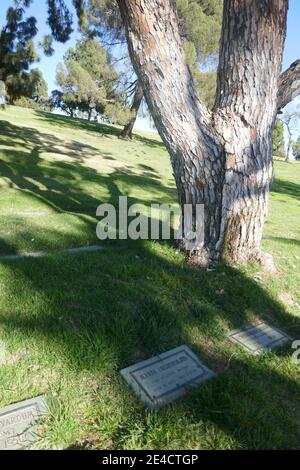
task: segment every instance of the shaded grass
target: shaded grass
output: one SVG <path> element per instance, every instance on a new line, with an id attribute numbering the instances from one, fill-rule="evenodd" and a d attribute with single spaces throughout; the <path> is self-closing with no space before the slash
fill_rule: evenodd
<path id="1" fill-rule="evenodd" d="M 7 288 L 2 291 L 2 301 L 6 311 L 0 317 L 2 338 L 8 345 L 10 355 L 14 357 L 22 347 L 26 349 L 15 362 L 2 368 L 0 374 L 3 391 L 1 400 L 4 404 L 45 392 L 53 400 L 53 415 L 45 429 L 46 446 L 68 446 L 79 440 L 91 439 L 96 447 L 135 448 L 297 448 L 299 441 L 299 368 L 292 364 L 289 347 L 257 358 L 249 356 L 227 340 L 226 332 L 261 317 L 281 327 L 294 336 L 300 333 L 299 318 L 288 315 L 283 307 L 245 273 L 220 267 L 216 273 L 204 273 L 187 268 L 180 254 L 175 255 L 171 248 L 152 244 L 135 248 L 75 257 L 52 257 L 45 260 L 27 260 L 13 264 L 2 263 L 1 276 Z M 122 381 L 118 372 L 122 367 L 184 343 L 189 345 L 208 366 L 219 373 L 218 378 L 197 389 L 191 396 L 153 415 L 147 412 Z M 223 295 L 217 294 L 222 289 Z"/>
<path id="2" fill-rule="evenodd" d="M 272 277 L 263 273 L 254 265 L 237 270 L 222 266 L 208 273 L 187 267 L 183 256 L 167 244 L 155 242 L 114 243 L 108 251 L 75 256 L 64 255 L 10 262 L 0 260 L 0 338 L 7 344 L 6 364 L 0 368 L 0 406 L 46 393 L 52 413 L 41 427 L 42 440 L 36 446 L 46 448 L 180 449 L 300 449 L 300 366 L 293 363 L 290 346 L 254 358 L 226 339 L 227 332 L 263 318 L 296 338 L 300 338 L 299 297 L 299 200 L 294 188 L 300 186 L 299 165 L 276 162 L 277 182 L 272 196 L 270 216 L 265 233 L 264 248 L 274 254 L 281 274 Z M 123 158 L 113 130 L 101 131 L 96 126 L 49 115 L 39 115 L 23 110 L 18 117 L 11 108 L 8 115 L 14 121 L 2 123 L 1 167 L 6 174 L 0 178 L 5 184 L 1 193 L 1 251 L 7 253 L 31 249 L 31 236 L 37 249 L 92 243 L 96 221 L 92 212 L 99 198 L 113 203 L 125 188 L 133 202 L 156 201 L 173 202 L 175 197 L 167 155 L 160 144 L 156 147 L 140 140 L 127 144 L 133 153 Z M 156 413 L 150 413 L 135 397 L 120 376 L 119 369 L 181 344 L 187 344 L 218 376 L 197 389 L 186 398 Z M 95 146 L 119 162 L 132 165 L 131 173 L 107 165 L 95 168 L 92 154 L 87 161 L 81 152 L 73 157 L 68 136 L 74 129 L 81 144 Z M 42 145 L 64 131 L 66 139 L 60 160 L 52 161 Z M 29 131 L 18 122 L 25 116 L 30 127 Z M 38 141 L 42 147 L 37 156 L 32 152 Z M 292 301 L 287 303 L 281 297 L 288 292 Z M 138 159 L 134 151 L 147 154 L 146 158 Z M 57 138 L 51 144 L 57 156 Z"/>

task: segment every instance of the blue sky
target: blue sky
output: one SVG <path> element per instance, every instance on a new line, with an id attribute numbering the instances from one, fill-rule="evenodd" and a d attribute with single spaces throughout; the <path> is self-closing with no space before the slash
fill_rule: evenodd
<path id="1" fill-rule="evenodd" d="M 300 11 L 300 0 L 290 0 L 290 5 L 288 19 L 288 27 L 286 43 L 285 48 L 283 68 L 287 68 L 291 63 L 300 58 L 300 48 L 299 33 Z"/>
<path id="2" fill-rule="evenodd" d="M 299 21 L 300 23 L 300 0 L 290 0 L 290 6 L 288 20 L 288 28 L 286 44 L 284 56 L 283 69 L 287 68 L 291 63 L 300 58 Z M 70 40 L 66 44 L 54 43 L 55 53 L 52 57 L 45 57 L 41 52 L 41 59 L 37 66 L 41 69 L 46 80 L 50 91 L 56 88 L 55 80 L 56 68 L 58 62 L 62 61 L 65 51 L 70 47 L 74 46 L 75 42 L 79 38 L 79 34 L 75 26 L 75 31 Z M 28 14 L 32 14 L 37 18 L 39 31 L 36 41 L 39 41 L 45 34 L 49 33 L 49 29 L 46 23 L 46 4 L 45 0 L 34 0 L 32 7 L 28 10 Z M 5 16 L 7 8 L 13 4 L 12 0 L 1 0 L 0 27 L 5 23 Z M 139 119 L 139 127 L 148 127 L 148 122 L 144 119 Z M 73 9 L 71 0 L 65 0 L 72 11 Z M 296 100 L 300 105 L 300 99 Z"/>

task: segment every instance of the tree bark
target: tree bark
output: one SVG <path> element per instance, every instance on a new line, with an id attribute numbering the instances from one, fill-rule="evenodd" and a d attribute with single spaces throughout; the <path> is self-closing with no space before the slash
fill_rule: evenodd
<path id="1" fill-rule="evenodd" d="M 129 122 L 125 125 L 123 130 L 121 133 L 121 137 L 127 139 L 131 140 L 132 138 L 133 129 L 137 119 L 138 114 L 143 98 L 144 95 L 142 86 L 139 80 L 138 80 L 136 85 L 135 90 L 133 101 L 131 109 L 132 115 L 132 117 Z"/>
<path id="2" fill-rule="evenodd" d="M 171 0 L 117 0 L 125 26 L 130 55 L 137 75 L 142 85 L 149 108 L 160 135 L 170 154 L 180 204 L 204 204 L 204 245 L 195 252 L 197 260 L 202 264 L 223 259 L 230 262 L 239 263 L 261 258 L 260 245 L 268 204 L 268 195 L 272 178 L 272 146 L 271 137 L 276 115 L 278 86 L 286 29 L 288 0 L 224 0 L 223 24 L 218 76 L 217 98 L 212 113 L 199 101 L 185 57 L 179 33 L 175 2 Z"/>
<path id="3" fill-rule="evenodd" d="M 223 257 L 237 263 L 261 258 L 260 247 L 264 223 L 268 208 L 268 197 L 273 175 L 272 135 L 277 109 L 278 79 L 281 71 L 283 50 L 285 41 L 288 0 L 225 0 L 216 103 L 213 111 L 222 118 L 224 129 L 222 133 L 225 140 L 225 168 L 222 195 L 222 212 L 221 233 L 222 253 Z"/>
<path id="4" fill-rule="evenodd" d="M 300 94 L 300 59 L 291 65 L 285 72 L 281 74 L 279 82 L 278 97 L 278 101 L 277 106 L 279 111 L 282 109 Z"/>

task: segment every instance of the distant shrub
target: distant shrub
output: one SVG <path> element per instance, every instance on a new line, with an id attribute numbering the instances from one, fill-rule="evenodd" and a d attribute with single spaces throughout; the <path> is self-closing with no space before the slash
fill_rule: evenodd
<path id="1" fill-rule="evenodd" d="M 132 115 L 132 113 L 130 109 L 126 107 L 121 105 L 121 104 L 117 102 L 113 104 L 108 104 L 105 109 L 105 111 L 103 117 L 111 122 L 111 123 L 121 125 L 125 125 L 131 119 Z"/>
<path id="2" fill-rule="evenodd" d="M 278 119 L 277 118 L 273 132 L 272 141 L 273 151 L 273 155 L 277 157 L 284 158 L 285 158 L 285 146 L 284 131 L 284 127 L 282 122 Z"/>
<path id="3" fill-rule="evenodd" d="M 23 107 L 24 108 L 33 109 L 35 110 L 39 108 L 39 105 L 33 100 L 27 97 L 21 97 L 14 102 L 15 106 Z"/>
<path id="4" fill-rule="evenodd" d="M 37 101 L 33 99 L 26 97 L 21 97 L 14 102 L 14 105 L 17 106 L 30 109 L 37 110 L 45 111 L 49 111 L 51 110 L 49 102 L 49 100 L 45 99 L 40 99 Z"/>

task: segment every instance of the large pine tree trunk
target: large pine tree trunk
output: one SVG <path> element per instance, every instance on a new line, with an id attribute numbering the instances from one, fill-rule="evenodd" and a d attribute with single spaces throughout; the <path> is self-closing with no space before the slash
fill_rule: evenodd
<path id="1" fill-rule="evenodd" d="M 170 153 L 180 204 L 204 204 L 205 222 L 204 246 L 196 252 L 199 262 L 205 263 L 223 258 L 231 262 L 238 263 L 260 258 L 260 245 L 268 204 L 268 195 L 272 178 L 272 149 L 271 136 L 276 114 L 278 85 L 286 28 L 288 0 L 224 0 L 224 15 L 219 68 L 217 99 L 212 113 L 198 100 L 190 72 L 187 65 L 178 29 L 175 1 L 171 0 L 117 0 L 126 28 L 130 54 L 136 72 L 142 84 L 146 99 L 157 128 Z"/>
<path id="2" fill-rule="evenodd" d="M 218 80 L 217 96 L 214 111 L 221 118 L 223 129 L 220 129 L 224 140 L 225 162 L 222 196 L 222 218 L 221 229 L 222 255 L 236 262 L 246 261 L 252 258 L 260 258 L 260 246 L 263 228 L 268 208 L 268 197 L 273 174 L 272 135 L 277 108 L 278 81 L 281 69 L 283 48 L 285 40 L 288 0 L 225 0 Z"/>
<path id="3" fill-rule="evenodd" d="M 131 110 L 132 114 L 132 117 L 128 123 L 124 126 L 124 128 L 121 133 L 121 137 L 132 140 L 132 137 L 133 129 L 137 119 L 138 114 L 143 98 L 143 89 L 141 84 L 139 80 L 138 80 L 136 84 Z"/>

